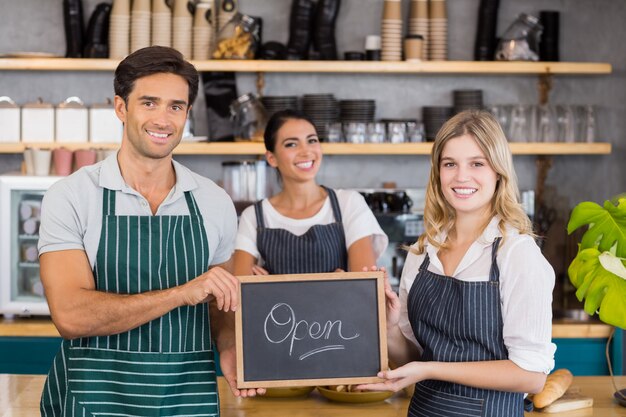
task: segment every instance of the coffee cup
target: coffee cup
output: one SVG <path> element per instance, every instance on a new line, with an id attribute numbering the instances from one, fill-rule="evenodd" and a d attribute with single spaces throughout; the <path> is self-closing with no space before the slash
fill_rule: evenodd
<path id="1" fill-rule="evenodd" d="M 405 38 L 404 43 L 404 52 L 406 61 L 420 61 L 423 57 L 423 37 L 420 35 L 410 35 Z"/>
<path id="2" fill-rule="evenodd" d="M 72 170 L 73 155 L 72 151 L 66 148 L 57 148 L 52 151 L 52 155 L 53 171 L 55 175 L 64 176 L 71 174 Z"/>
<path id="3" fill-rule="evenodd" d="M 385 0 L 383 8 L 383 20 L 402 20 L 401 0 Z"/>
<path id="4" fill-rule="evenodd" d="M 79 149 L 74 151 L 74 169 L 75 171 L 85 166 L 91 165 L 96 162 L 97 154 L 94 149 Z"/>
<path id="5" fill-rule="evenodd" d="M 50 174 L 51 160 L 51 151 L 42 149 L 32 149 L 32 158 L 34 175 L 41 176 L 45 176 Z"/>

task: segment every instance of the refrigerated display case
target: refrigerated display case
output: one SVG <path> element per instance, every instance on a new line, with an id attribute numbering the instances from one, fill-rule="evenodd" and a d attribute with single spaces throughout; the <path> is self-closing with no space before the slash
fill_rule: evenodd
<path id="1" fill-rule="evenodd" d="M 37 246 L 39 235 L 39 228 L 41 203 L 44 193 L 51 185 L 63 177 L 39 176 L 0 175 L 0 313 L 7 317 L 37 315 L 49 315 L 49 311 L 40 277 Z"/>

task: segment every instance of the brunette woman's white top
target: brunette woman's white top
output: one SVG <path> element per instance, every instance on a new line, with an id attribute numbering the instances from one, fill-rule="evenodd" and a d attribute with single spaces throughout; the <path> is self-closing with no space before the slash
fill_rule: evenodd
<path id="1" fill-rule="evenodd" d="M 372 212 L 367 205 L 362 195 L 353 190 L 335 190 L 341 213 L 343 226 L 346 242 L 346 251 L 355 241 L 371 235 L 374 253 L 377 259 L 385 251 L 388 244 L 388 238 L 381 228 Z M 302 235 L 314 225 L 323 225 L 335 222 L 330 200 L 328 196 L 321 209 L 311 217 L 303 219 L 295 219 L 284 216 L 277 211 L 266 198 L 262 203 L 263 213 L 266 228 L 272 228 L 285 229 L 298 236 Z M 257 246 L 257 224 L 254 206 L 249 206 L 241 214 L 235 245 L 235 249 L 247 252 L 258 259 L 260 255 Z"/>
<path id="2" fill-rule="evenodd" d="M 500 292 L 504 343 L 508 350 L 509 359 L 522 368 L 529 371 L 548 373 L 553 369 L 556 345 L 551 342 L 552 318 L 552 295 L 555 279 L 554 271 L 531 236 L 521 235 L 513 228 L 507 227 L 505 236 L 497 254 L 497 263 L 500 273 Z M 472 244 L 451 277 L 463 281 L 488 281 L 491 263 L 492 244 L 496 237 L 502 236 L 497 226 L 499 219 L 494 217 L 477 241 Z M 403 269 L 399 291 L 399 295 L 402 306 L 400 324 L 403 335 L 419 347 L 409 322 L 407 307 L 407 297 L 425 256 L 409 252 Z M 438 251 L 433 245 L 426 245 L 426 251 L 431 259 L 427 270 L 445 276 L 442 264 L 438 256 Z M 439 237 L 445 240 L 445 234 Z M 417 250 L 417 244 L 412 247 Z"/>

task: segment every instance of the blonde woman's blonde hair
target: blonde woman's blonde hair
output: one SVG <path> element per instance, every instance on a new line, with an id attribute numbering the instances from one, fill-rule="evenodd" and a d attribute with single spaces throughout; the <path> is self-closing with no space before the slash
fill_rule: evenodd
<path id="1" fill-rule="evenodd" d="M 444 231 L 448 231 L 453 228 L 456 214 L 454 208 L 448 203 L 443 194 L 440 179 L 440 166 L 443 149 L 449 140 L 465 135 L 469 135 L 474 139 L 498 177 L 491 208 L 492 212 L 490 218 L 497 215 L 501 218 L 498 227 L 504 237 L 506 224 L 518 229 L 519 233 L 533 235 L 531 222 L 519 203 L 519 192 L 511 154 L 504 132 L 494 117 L 486 111 L 468 110 L 458 114 L 445 123 L 437 134 L 431 153 L 431 169 L 426 194 L 424 216 L 425 231 L 418 240 L 417 254 L 423 253 L 427 242 L 438 248 L 446 248 L 446 243 L 437 240 L 437 236 Z"/>

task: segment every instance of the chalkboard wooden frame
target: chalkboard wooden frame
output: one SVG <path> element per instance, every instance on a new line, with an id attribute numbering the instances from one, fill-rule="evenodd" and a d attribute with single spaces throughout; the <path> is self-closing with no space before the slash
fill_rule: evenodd
<path id="1" fill-rule="evenodd" d="M 239 276 L 238 278 L 241 284 L 239 289 L 240 305 L 236 312 L 236 332 L 237 387 L 241 389 L 246 388 L 262 388 L 296 386 L 336 385 L 343 384 L 355 384 L 377 382 L 382 380 L 375 375 L 378 371 L 388 369 L 386 319 L 386 312 L 384 288 L 384 274 L 380 271 L 373 272 L 351 272 L 312 274 L 271 275 L 267 276 Z M 246 300 L 241 293 L 252 288 L 247 284 L 255 284 L 255 289 L 261 288 L 256 284 L 265 284 L 308 282 L 317 281 L 322 284 L 342 283 L 342 285 L 347 285 L 346 280 L 359 280 L 361 286 L 364 281 L 374 281 L 375 287 L 375 305 L 371 306 L 376 310 L 377 322 L 374 336 L 364 342 L 378 346 L 376 364 L 381 363 L 377 370 L 366 375 L 346 377 L 301 377 L 296 379 L 282 378 L 283 377 L 259 380 L 246 379 L 246 369 L 244 365 L 244 327 L 243 319 L 247 308 L 253 309 L 247 303 L 253 304 L 255 300 Z M 303 291 L 301 296 L 310 300 L 311 294 Z M 295 334 L 299 330 L 296 325 Z M 352 284 L 357 286 L 357 281 Z M 367 286 L 372 287 L 370 282 Z"/>

